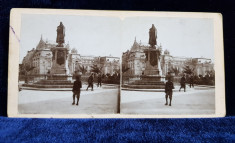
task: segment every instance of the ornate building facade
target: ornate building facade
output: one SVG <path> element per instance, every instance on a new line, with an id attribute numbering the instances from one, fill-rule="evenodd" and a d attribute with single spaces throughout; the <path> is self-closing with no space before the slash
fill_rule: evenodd
<path id="1" fill-rule="evenodd" d="M 120 59 L 119 57 L 105 56 L 101 57 L 93 56 L 80 55 L 76 49 L 74 47 L 68 55 L 68 64 L 69 74 L 73 75 L 72 74 L 76 71 L 79 70 L 79 67 L 82 66 L 87 70 L 86 73 L 91 73 L 92 65 L 96 65 L 101 68 L 102 75 L 103 74 L 113 74 L 119 70 L 120 70 Z M 32 71 L 28 73 L 32 75 L 45 74 L 49 74 L 52 66 L 52 53 L 51 48 L 55 47 L 56 43 L 46 41 L 41 37 L 40 41 L 36 47 L 36 50 L 34 47 L 32 50 L 28 51 L 27 55 L 23 58 L 22 65 L 26 66 L 34 67 Z M 69 43 L 64 46 L 69 49 Z"/>
<path id="2" fill-rule="evenodd" d="M 161 53 L 160 62 L 162 71 L 162 75 L 165 76 L 174 69 L 178 71 L 180 73 L 182 73 L 185 67 L 188 63 L 193 63 L 194 74 L 198 76 L 199 75 L 205 76 L 205 75 L 207 71 L 211 71 L 214 69 L 214 65 L 211 60 L 211 59 L 204 58 L 200 58 L 180 57 L 176 57 L 172 56 L 168 50 L 165 50 L 162 55 Z M 136 38 L 130 50 L 128 50 L 122 54 L 122 68 L 124 71 L 123 75 L 142 75 L 145 69 L 146 64 L 145 66 L 146 57 L 144 51 L 148 46 L 148 44 L 144 45 L 140 42 L 136 42 Z M 162 48 L 161 44 L 158 48 Z"/>
<path id="3" fill-rule="evenodd" d="M 126 74 L 131 75 L 141 75 L 145 68 L 145 61 L 146 57 L 144 52 L 143 50 L 147 48 L 147 47 L 141 44 L 141 42 L 139 43 L 137 43 L 136 38 L 130 50 L 127 50 L 127 51 L 123 53 L 122 58 L 122 68 L 127 70 Z"/>
<path id="4" fill-rule="evenodd" d="M 34 67 L 32 71 L 30 71 L 30 74 L 46 74 L 51 71 L 50 70 L 52 65 L 52 53 L 50 49 L 54 46 L 56 46 L 56 45 L 43 40 L 41 36 L 41 38 L 37 46 L 36 45 L 36 50 L 34 47 L 30 52 L 29 50 L 27 54 L 24 58 L 22 62 L 23 65 L 26 66 Z"/>
<path id="5" fill-rule="evenodd" d="M 108 74 L 113 75 L 115 73 L 119 73 L 120 71 L 120 58 L 118 57 L 106 56 L 102 56 L 104 57 L 100 57 L 96 60 L 98 61 L 98 65 L 100 65 L 102 73 L 104 74 Z"/>
<path id="6" fill-rule="evenodd" d="M 108 56 L 99 57 L 93 56 L 88 56 L 82 55 L 75 53 L 71 52 L 69 55 L 68 63 L 69 63 L 70 74 L 72 74 L 76 71 L 78 71 L 81 66 L 86 69 L 86 73 L 90 74 L 92 69 L 92 66 L 97 65 L 100 69 L 102 74 L 108 74 L 112 75 L 116 72 L 119 72 L 120 68 L 120 58 L 116 57 Z"/>

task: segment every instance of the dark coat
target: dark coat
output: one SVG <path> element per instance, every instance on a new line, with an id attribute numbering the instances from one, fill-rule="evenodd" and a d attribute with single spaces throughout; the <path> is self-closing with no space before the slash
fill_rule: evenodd
<path id="1" fill-rule="evenodd" d="M 73 85 L 73 91 L 80 91 L 80 88 L 82 88 L 82 84 L 80 80 L 76 80 Z"/>
<path id="2" fill-rule="evenodd" d="M 100 74 L 98 77 L 98 82 L 101 82 L 102 80 L 102 78 Z"/>
<path id="3" fill-rule="evenodd" d="M 172 89 L 174 89 L 174 85 L 172 81 L 167 81 L 165 85 L 165 93 L 170 92 L 172 92 Z"/>
<path id="4" fill-rule="evenodd" d="M 190 83 L 193 83 L 194 81 L 194 77 L 191 76 L 190 79 Z"/>
<path id="5" fill-rule="evenodd" d="M 93 83 L 93 76 L 90 76 L 88 79 L 88 83 L 91 84 Z"/>
<path id="6" fill-rule="evenodd" d="M 180 82 L 182 86 L 183 85 L 187 82 L 186 81 L 185 77 L 182 77 Z"/>

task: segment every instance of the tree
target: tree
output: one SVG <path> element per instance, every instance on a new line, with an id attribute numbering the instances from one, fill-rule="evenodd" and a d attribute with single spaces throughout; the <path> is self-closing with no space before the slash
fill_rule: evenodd
<path id="1" fill-rule="evenodd" d="M 196 69 L 197 64 L 198 64 L 197 60 L 193 59 L 190 59 L 186 61 L 185 64 L 185 65 L 190 67 L 191 68 Z"/>
<path id="2" fill-rule="evenodd" d="M 169 71 L 170 73 L 174 73 L 177 77 L 179 73 L 179 72 L 178 68 L 174 67 L 176 68 L 172 67 L 171 67 Z"/>
<path id="3" fill-rule="evenodd" d="M 194 73 L 194 68 L 190 68 L 190 66 L 186 65 L 183 69 L 183 73 L 190 75 L 190 74 Z"/>
<path id="4" fill-rule="evenodd" d="M 20 64 L 19 67 L 20 73 L 21 75 L 25 75 L 25 83 L 28 83 L 28 78 L 29 72 L 33 70 L 35 67 L 28 65 L 30 64 L 27 64 L 23 65 L 25 64 Z"/>
<path id="5" fill-rule="evenodd" d="M 30 64 L 24 64 L 26 65 L 22 64 L 19 64 L 19 71 L 21 75 L 25 74 L 23 75 L 28 75 L 30 71 L 32 71 L 35 67 L 28 65 Z"/>
<path id="6" fill-rule="evenodd" d="M 103 67 L 99 67 L 95 64 L 91 66 L 91 72 L 97 73 L 97 74 L 101 72 L 102 68 Z"/>
<path id="7" fill-rule="evenodd" d="M 19 64 L 19 75 L 25 75 L 25 71 L 24 66 L 23 64 Z"/>
<path id="8" fill-rule="evenodd" d="M 117 66 L 115 69 L 114 67 L 114 72 L 118 74 L 120 74 L 120 70 Z"/>
<path id="9" fill-rule="evenodd" d="M 207 72 L 206 70 L 206 75 L 208 75 L 211 80 L 214 80 L 215 75 L 215 71 L 213 70 L 208 70 Z"/>
<path id="10" fill-rule="evenodd" d="M 87 66 L 86 68 L 83 64 L 81 67 L 80 65 L 78 70 L 84 75 L 87 71 Z"/>
<path id="11" fill-rule="evenodd" d="M 183 69 L 183 73 L 188 74 L 189 75 L 194 73 L 194 69 L 195 70 L 198 63 L 197 60 L 191 59 L 189 61 L 188 59 L 185 63 L 185 65 Z"/>

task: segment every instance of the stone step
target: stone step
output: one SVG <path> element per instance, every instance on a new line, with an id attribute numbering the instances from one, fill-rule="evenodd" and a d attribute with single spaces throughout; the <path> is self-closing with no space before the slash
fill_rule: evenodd
<path id="1" fill-rule="evenodd" d="M 73 82 L 66 80 L 57 80 L 59 81 L 55 80 L 40 80 L 42 81 L 38 81 L 37 84 L 48 84 L 46 85 L 51 84 L 63 84 L 61 85 L 66 84 L 70 84 Z"/>
<path id="2" fill-rule="evenodd" d="M 162 81 L 156 81 L 144 80 L 135 80 L 135 82 L 144 82 L 157 83 L 165 83 Z"/>
<path id="3" fill-rule="evenodd" d="M 142 89 L 164 89 L 165 87 L 165 85 L 124 85 L 121 87 L 125 88 L 129 88 Z"/>
<path id="4" fill-rule="evenodd" d="M 40 82 L 71 82 L 71 80 L 40 80 Z"/>
<path id="5" fill-rule="evenodd" d="M 71 88 L 74 86 L 72 85 L 47 85 L 33 84 L 23 84 L 24 87 L 28 87 L 41 88 Z"/>
<path id="6" fill-rule="evenodd" d="M 39 81 L 37 82 L 44 83 L 71 83 L 71 81 L 51 81 L 47 80 L 49 81 Z"/>
<path id="7" fill-rule="evenodd" d="M 73 83 L 64 83 L 62 82 L 58 83 L 60 82 L 48 83 L 37 83 L 39 82 L 33 84 L 40 85 L 73 85 Z"/>
<path id="8" fill-rule="evenodd" d="M 147 82 L 139 81 L 135 81 L 137 82 L 133 82 L 132 84 L 137 85 L 165 85 L 165 83 L 163 82 L 159 82 L 161 81 L 157 82 L 159 81 L 151 82 Z"/>
<path id="9" fill-rule="evenodd" d="M 165 83 L 157 82 L 135 82 L 131 84 L 138 85 L 165 85 Z"/>

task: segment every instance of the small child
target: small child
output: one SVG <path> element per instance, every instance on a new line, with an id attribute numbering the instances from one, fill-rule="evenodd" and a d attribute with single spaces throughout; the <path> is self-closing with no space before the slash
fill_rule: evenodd
<path id="1" fill-rule="evenodd" d="M 78 104 L 80 96 L 80 88 L 82 88 L 82 84 L 80 78 L 80 76 L 76 76 L 76 80 L 73 85 L 73 91 L 72 89 L 73 93 L 73 101 L 72 105 L 76 104 L 75 103 L 75 95 L 77 95 L 77 101 L 76 105 L 78 106 Z"/>

